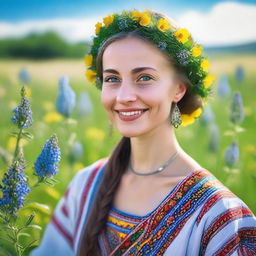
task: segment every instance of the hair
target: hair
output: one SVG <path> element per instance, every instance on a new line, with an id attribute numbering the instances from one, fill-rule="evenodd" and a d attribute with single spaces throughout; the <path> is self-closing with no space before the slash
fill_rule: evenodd
<path id="1" fill-rule="evenodd" d="M 101 255 L 98 240 L 100 233 L 104 230 L 108 215 L 111 208 L 112 202 L 122 176 L 128 166 L 128 161 L 129 163 L 131 149 L 129 137 L 122 137 L 121 139 L 115 148 L 107 162 L 105 171 L 97 192 L 85 226 L 81 235 L 78 253 L 79 256 Z M 181 66 L 177 62 L 177 61 L 164 51 L 159 50 L 164 54 L 171 66 L 175 71 L 175 73 L 180 82 L 186 86 L 186 91 L 182 99 L 177 104 L 180 110 L 181 114 L 190 114 L 198 108 L 202 106 L 202 101 L 199 95 L 193 94 L 191 89 L 191 85 L 189 80 Z M 154 45 L 156 45 L 148 39 L 140 35 L 139 31 L 135 29 L 134 31 L 127 32 L 123 31 L 114 35 L 106 40 L 99 49 L 96 61 L 97 73 L 100 78 L 101 84 L 103 80 L 102 71 L 102 60 L 105 49 L 112 43 L 123 39 L 131 37 L 140 39 Z M 163 17 L 167 18 L 163 14 L 156 12 L 151 12 L 159 18 Z M 170 114 L 171 116 L 173 108 L 171 108 Z"/>

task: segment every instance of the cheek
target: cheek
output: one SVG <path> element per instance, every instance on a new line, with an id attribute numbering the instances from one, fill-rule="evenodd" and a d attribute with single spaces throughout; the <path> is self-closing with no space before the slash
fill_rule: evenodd
<path id="1" fill-rule="evenodd" d="M 113 95 L 106 90 L 102 89 L 101 98 L 101 102 L 104 107 L 106 110 L 110 110 L 113 105 L 114 99 Z"/>

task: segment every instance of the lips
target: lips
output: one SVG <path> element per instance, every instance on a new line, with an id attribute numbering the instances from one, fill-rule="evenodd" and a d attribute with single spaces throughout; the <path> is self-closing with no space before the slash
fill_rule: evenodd
<path id="1" fill-rule="evenodd" d="M 129 109 L 118 109 L 117 111 L 117 109 L 114 111 L 119 112 L 129 112 L 138 111 L 142 111 L 144 112 L 149 109 L 143 109 L 135 108 L 131 108 Z"/>
<path id="2" fill-rule="evenodd" d="M 124 109 L 127 111 L 123 111 L 125 110 L 119 112 L 120 111 L 116 111 L 118 114 L 119 118 L 123 121 L 132 121 L 137 119 L 143 115 L 148 109 L 143 109 L 137 110 L 139 109 L 131 111 L 129 108 L 129 111 L 126 110 L 128 109 Z M 140 113 L 138 112 L 137 114 L 127 115 L 121 114 L 120 112 L 137 112 L 135 111 L 140 111 Z"/>

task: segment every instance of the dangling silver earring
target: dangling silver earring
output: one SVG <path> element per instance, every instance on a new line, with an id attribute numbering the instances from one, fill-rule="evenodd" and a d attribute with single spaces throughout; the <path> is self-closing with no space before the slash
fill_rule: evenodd
<path id="1" fill-rule="evenodd" d="M 181 118 L 181 114 L 176 102 L 174 102 L 174 107 L 171 117 L 171 123 L 175 128 L 179 128 L 178 127 L 182 122 Z"/>

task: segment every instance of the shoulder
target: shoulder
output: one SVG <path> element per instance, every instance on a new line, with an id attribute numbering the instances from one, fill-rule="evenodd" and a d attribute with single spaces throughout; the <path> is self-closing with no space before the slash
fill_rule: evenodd
<path id="1" fill-rule="evenodd" d="M 86 187 L 84 186 L 91 187 L 97 178 L 100 179 L 102 176 L 104 169 L 103 167 L 105 167 L 107 163 L 108 159 L 107 156 L 106 158 L 102 158 L 96 161 L 85 167 L 77 172 L 69 184 L 68 189 L 69 190 L 73 190 L 71 191 L 75 194 L 77 194 L 77 192 L 81 191 L 81 188 Z"/>

